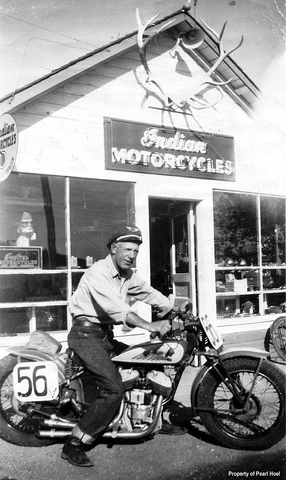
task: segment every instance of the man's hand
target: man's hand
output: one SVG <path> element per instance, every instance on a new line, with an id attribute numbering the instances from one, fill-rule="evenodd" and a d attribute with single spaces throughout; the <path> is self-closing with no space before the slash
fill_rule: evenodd
<path id="1" fill-rule="evenodd" d="M 131 327 L 133 328 L 135 327 L 139 327 L 144 329 L 150 332 L 158 333 L 161 336 L 165 335 L 171 328 L 171 326 L 168 320 L 164 320 L 153 322 L 148 322 L 144 320 L 135 313 L 133 312 L 129 312 L 126 317 L 126 324 Z"/>
<path id="2" fill-rule="evenodd" d="M 161 320 L 163 321 L 159 321 L 153 322 L 149 324 L 150 326 L 149 331 L 151 332 L 155 332 L 159 334 L 161 336 L 165 335 L 171 328 L 171 326 L 168 320 Z"/>

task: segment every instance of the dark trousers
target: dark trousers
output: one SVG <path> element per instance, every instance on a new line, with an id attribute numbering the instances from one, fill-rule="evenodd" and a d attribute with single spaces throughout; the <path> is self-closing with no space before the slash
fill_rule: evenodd
<path id="1" fill-rule="evenodd" d="M 85 443 L 92 443 L 97 436 L 106 429 L 117 412 L 119 408 L 124 392 L 120 374 L 111 359 L 111 354 L 118 354 L 125 350 L 128 346 L 113 339 L 113 332 L 98 324 L 93 324 L 89 326 L 73 326 L 68 336 L 68 341 L 69 347 L 75 351 L 85 366 L 92 374 L 97 387 L 96 395 L 90 404 L 88 409 L 75 428 L 73 433 Z"/>

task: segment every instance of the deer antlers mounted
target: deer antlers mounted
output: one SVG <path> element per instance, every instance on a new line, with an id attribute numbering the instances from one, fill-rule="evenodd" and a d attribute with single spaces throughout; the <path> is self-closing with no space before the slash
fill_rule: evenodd
<path id="1" fill-rule="evenodd" d="M 154 16 L 144 24 L 141 21 L 138 8 L 136 11 L 136 15 L 138 27 L 138 33 L 137 37 L 141 62 L 147 75 L 144 88 L 149 92 L 160 98 L 160 99 L 168 108 L 194 108 L 199 109 L 212 107 L 221 99 L 223 95 L 221 87 L 229 83 L 232 79 L 226 81 L 218 82 L 214 81 L 211 77 L 224 59 L 239 48 L 243 42 L 243 35 L 239 44 L 228 52 L 224 51 L 222 40 L 227 22 L 225 22 L 219 35 L 202 20 L 201 20 L 204 25 L 216 38 L 219 48 L 219 55 L 213 66 L 205 73 L 202 76 L 195 84 L 190 86 L 185 99 L 178 101 L 175 100 L 175 95 L 167 94 L 164 89 L 155 78 L 150 69 L 147 59 L 147 48 L 150 42 L 163 30 L 169 27 L 174 21 L 174 19 L 164 24 L 148 36 L 145 33 L 147 28 L 151 26 L 159 14 Z M 215 87 L 220 91 L 220 98 L 212 103 L 208 102 L 201 97 L 199 99 L 198 96 L 203 89 Z M 180 45 L 185 52 L 189 53 L 189 50 L 196 49 L 198 45 L 191 46 L 184 43 L 183 36 L 179 35 L 175 45 L 169 52 L 170 55 Z M 158 90 L 154 93 L 154 87 Z M 144 34 L 146 38 L 144 40 Z"/>

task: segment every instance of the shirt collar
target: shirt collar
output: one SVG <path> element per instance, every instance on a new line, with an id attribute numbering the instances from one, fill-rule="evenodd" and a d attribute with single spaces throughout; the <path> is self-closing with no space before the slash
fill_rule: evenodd
<path id="1" fill-rule="evenodd" d="M 118 278 L 122 278 L 115 266 L 112 260 L 112 256 L 110 253 L 106 258 L 107 264 L 109 267 L 111 271 L 113 277 L 114 279 L 117 275 Z M 133 273 L 131 269 L 128 272 L 128 273 L 124 279 L 130 279 Z"/>

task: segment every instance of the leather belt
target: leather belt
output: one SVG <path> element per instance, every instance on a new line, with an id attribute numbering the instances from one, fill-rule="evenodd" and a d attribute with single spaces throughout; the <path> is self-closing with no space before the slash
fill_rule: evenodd
<path id="1" fill-rule="evenodd" d="M 72 323 L 73 326 L 77 326 L 96 327 L 96 326 L 105 331 L 113 331 L 113 325 L 105 325 L 101 323 L 96 323 L 89 320 L 88 319 L 87 317 L 83 316 L 78 316 L 73 318 Z"/>

